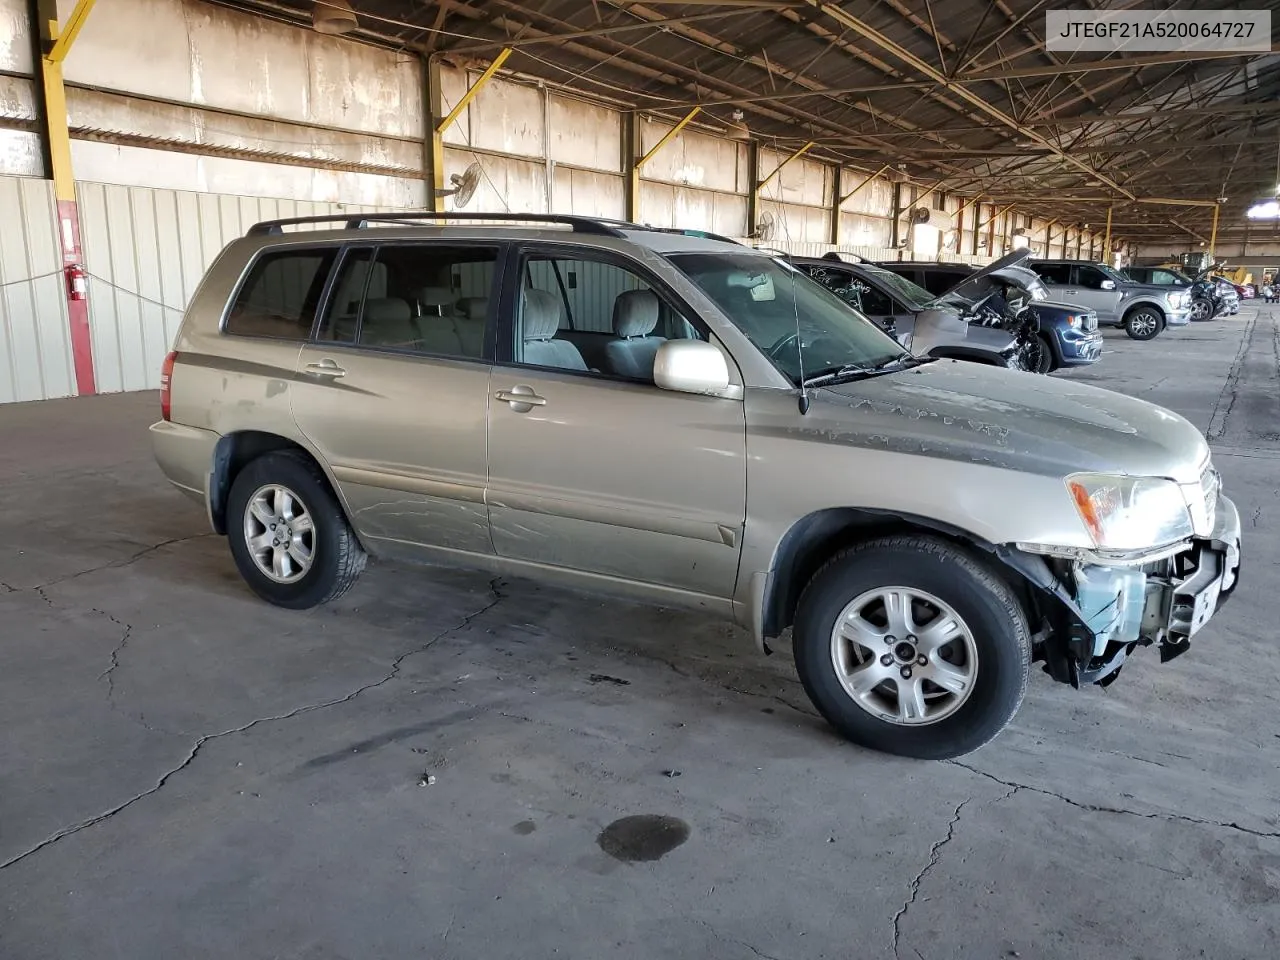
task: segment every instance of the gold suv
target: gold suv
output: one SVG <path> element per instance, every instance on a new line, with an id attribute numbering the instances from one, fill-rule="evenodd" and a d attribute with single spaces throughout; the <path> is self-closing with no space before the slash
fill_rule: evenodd
<path id="1" fill-rule="evenodd" d="M 264 222 L 223 250 L 193 298 L 163 372 L 163 419 L 152 428 L 156 458 L 170 481 L 205 505 L 248 585 L 269 603 L 308 608 L 347 591 L 372 555 L 475 567 L 648 601 L 712 611 L 747 627 L 762 649 L 789 627 L 800 680 L 823 715 L 852 741 L 916 758 L 957 757 L 996 736 L 1019 708 L 1033 660 L 1063 683 L 1110 683 L 1135 647 L 1156 644 L 1165 660 L 1182 652 L 1235 586 L 1240 555 L 1238 511 L 1220 491 L 1204 437 L 1183 418 L 1135 398 L 1018 371 L 917 357 L 781 256 L 708 235 L 570 216 L 416 214 Z"/>

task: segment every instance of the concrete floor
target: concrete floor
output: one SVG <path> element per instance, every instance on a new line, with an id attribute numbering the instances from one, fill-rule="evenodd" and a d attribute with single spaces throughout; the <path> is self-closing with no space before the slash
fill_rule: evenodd
<path id="1" fill-rule="evenodd" d="M 1169 405 L 1209 432 L 1225 482 L 1245 521 L 1247 564 L 1239 593 L 1184 657 L 1162 667 L 1153 653 L 1139 654 L 1112 688 L 1074 692 L 1037 673 L 1019 719 L 994 743 L 959 763 L 921 763 L 880 756 L 843 744 L 811 713 L 786 654 L 760 660 L 744 634 L 716 622 L 451 572 L 376 565 L 340 604 L 301 615 L 264 606 L 241 585 L 223 541 L 206 534 L 201 510 L 166 487 L 150 458 L 144 429 L 157 412 L 154 394 L 0 407 L 0 957 L 6 958 L 539 958 L 907 958 L 1275 958 L 1280 951 L 1280 702 L 1272 591 L 1279 597 L 1280 330 L 1270 308 L 1247 307 L 1238 318 L 1172 332 L 1147 345 L 1111 332 L 1102 364 L 1073 376 Z M 642 862 L 623 862 L 601 849 L 601 832 L 633 814 L 677 818 L 630 839 Z"/>

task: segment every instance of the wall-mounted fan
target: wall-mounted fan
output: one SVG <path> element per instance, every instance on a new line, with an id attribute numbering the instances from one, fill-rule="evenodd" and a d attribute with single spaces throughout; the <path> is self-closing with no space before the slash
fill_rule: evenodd
<path id="1" fill-rule="evenodd" d="M 483 175 L 483 169 L 477 161 L 469 164 L 462 174 L 454 174 L 450 176 L 450 181 L 454 187 L 440 191 L 440 196 L 452 196 L 454 200 L 454 209 L 460 209 L 466 206 L 473 196 Z"/>
<path id="2" fill-rule="evenodd" d="M 760 214 L 757 223 L 757 228 L 753 238 L 766 242 L 771 241 L 774 237 L 777 227 L 775 215 L 770 211 L 765 211 Z"/>

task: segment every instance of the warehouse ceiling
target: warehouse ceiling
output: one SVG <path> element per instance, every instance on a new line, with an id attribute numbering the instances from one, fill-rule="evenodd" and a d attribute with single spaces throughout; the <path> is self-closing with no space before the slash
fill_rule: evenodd
<path id="1" fill-rule="evenodd" d="M 739 110 L 753 137 L 786 150 L 814 141 L 809 155 L 964 196 L 976 195 L 1063 223 L 1099 222 L 1113 207 L 1116 233 L 1137 241 L 1185 243 L 1208 240 L 1214 209 L 1184 201 L 1214 202 L 1224 196 L 1219 237 L 1241 235 L 1247 208 L 1280 189 L 1280 56 L 1214 51 L 1059 55 L 1044 49 L 1046 0 L 862 0 L 837 4 L 810 0 L 642 0 L 349 0 L 360 24 L 351 36 L 480 69 L 506 45 L 514 51 L 502 68 L 619 106 L 674 121 L 699 105 L 695 124 L 728 133 Z M 309 25 L 315 4 L 310 0 L 222 0 L 267 16 Z M 1168 8 L 1235 10 L 1227 0 L 1169 3 Z M 1280 8 L 1280 0 L 1252 0 L 1250 9 Z M 1121 9 L 1141 6 L 1131 1 L 1087 6 Z"/>

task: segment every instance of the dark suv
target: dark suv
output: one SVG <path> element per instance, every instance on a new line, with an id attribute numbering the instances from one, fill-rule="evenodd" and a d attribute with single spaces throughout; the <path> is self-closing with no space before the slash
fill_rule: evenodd
<path id="1" fill-rule="evenodd" d="M 1007 301 L 1019 295 L 1028 300 L 1040 318 L 1040 337 L 1043 347 L 1039 354 L 1038 372 L 1047 373 L 1064 366 L 1078 366 L 1092 364 L 1100 358 L 1103 338 L 1097 333 L 1098 321 L 1096 313 L 1082 306 L 1051 301 L 1048 292 L 1033 271 L 1025 266 L 1012 266 L 989 278 L 989 284 L 1006 289 L 1000 291 Z M 974 273 L 974 267 L 961 263 L 896 261 L 880 263 L 881 267 L 904 277 L 938 297 L 946 295 Z"/>

